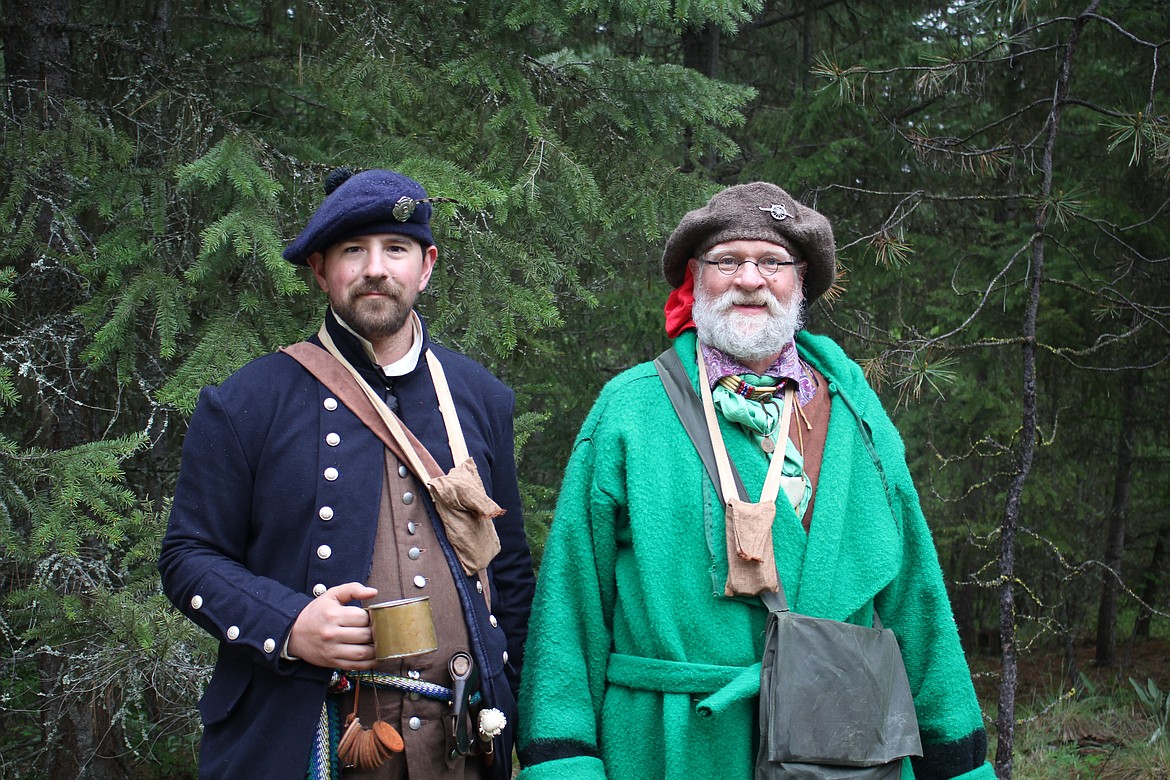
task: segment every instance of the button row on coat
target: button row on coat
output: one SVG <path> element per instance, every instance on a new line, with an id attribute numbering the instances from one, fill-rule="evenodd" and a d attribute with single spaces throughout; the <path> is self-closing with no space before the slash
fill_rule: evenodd
<path id="1" fill-rule="evenodd" d="M 494 628 L 498 628 L 498 620 L 495 615 L 489 613 L 489 623 Z M 475 583 L 475 587 L 478 593 L 482 594 L 484 590 L 482 580 L 477 579 Z M 503 663 L 507 664 L 509 657 L 509 653 L 505 650 L 502 654 L 502 659 Z"/>
<path id="2" fill-rule="evenodd" d="M 413 561 L 417 561 L 421 557 L 422 551 L 418 546 L 411 546 L 407 552 L 407 557 Z M 421 575 L 414 575 L 413 584 L 418 588 L 425 588 L 428 579 Z M 415 497 L 411 491 L 405 491 L 401 498 L 403 504 L 408 505 L 412 504 Z M 408 534 L 413 535 L 417 533 L 417 524 L 409 520 L 406 527 Z M 398 470 L 399 476 L 403 478 L 407 477 L 408 471 L 405 465 L 400 464 Z M 494 628 L 498 628 L 498 620 L 494 614 L 489 614 L 489 623 Z M 477 580 L 475 586 L 478 593 L 483 594 L 483 581 Z M 508 654 L 505 650 L 502 656 L 504 663 L 508 662 Z"/>
<path id="3" fill-rule="evenodd" d="M 411 546 L 407 552 L 408 559 L 412 561 L 418 561 L 421 557 L 422 553 L 422 549 L 417 546 Z M 414 501 L 415 495 L 410 491 L 404 491 L 400 499 L 404 505 L 411 505 Z M 427 578 L 420 574 L 413 577 L 413 584 L 418 588 L 424 588 L 427 584 Z M 418 530 L 418 525 L 413 521 L 407 521 L 406 528 L 409 535 L 416 535 Z M 401 478 L 405 479 L 409 473 L 408 469 L 405 465 L 400 463 L 398 469 L 398 473 Z"/>
<path id="4" fill-rule="evenodd" d="M 318 513 L 321 520 L 327 522 L 334 518 L 334 510 L 328 505 L 319 508 Z M 324 479 L 331 482 L 338 480 L 340 473 L 336 467 L 327 467 L 323 473 Z M 335 432 L 329 432 L 325 438 L 326 444 L 331 447 L 337 447 L 341 441 L 340 435 Z M 336 399 L 328 398 L 323 402 L 326 409 L 332 411 L 337 408 Z M 320 547 L 317 554 L 324 559 L 329 555 L 323 555 Z"/>
<path id="5" fill-rule="evenodd" d="M 329 522 L 334 518 L 334 510 L 328 505 L 319 507 L 318 514 L 322 521 Z M 336 481 L 341 475 L 336 467 L 328 467 L 323 471 L 323 476 L 326 481 Z M 334 447 L 340 444 L 341 439 L 339 434 L 335 432 L 329 432 L 325 438 L 327 445 Z M 318 558 L 327 559 L 331 554 L 330 547 L 323 545 L 317 549 Z M 337 408 L 336 399 L 328 398 L 323 402 L 326 409 L 332 411 Z"/>
<path id="6" fill-rule="evenodd" d="M 335 515 L 334 510 L 328 504 L 319 508 L 318 515 L 323 522 L 331 521 Z M 341 441 L 340 435 L 335 432 L 329 432 L 325 438 L 326 444 L 331 447 L 337 447 Z M 316 553 L 318 558 L 324 560 L 332 556 L 332 549 L 327 545 L 322 545 L 317 548 Z M 338 470 L 333 467 L 327 467 L 322 476 L 328 481 L 336 481 L 340 475 Z M 323 400 L 323 407 L 328 411 L 335 411 L 338 407 L 338 401 L 332 397 L 328 397 Z M 327 586 L 322 583 L 316 583 L 311 591 L 315 597 L 321 597 L 327 590 Z M 270 639 L 264 643 L 265 651 L 270 653 L 275 647 L 275 641 Z M 269 650 L 269 643 L 272 643 L 273 648 Z"/>

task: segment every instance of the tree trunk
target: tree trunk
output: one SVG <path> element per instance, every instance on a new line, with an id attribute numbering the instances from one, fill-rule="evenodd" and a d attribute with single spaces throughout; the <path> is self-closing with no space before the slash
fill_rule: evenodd
<path id="1" fill-rule="evenodd" d="M 807 0 L 801 19 L 801 67 L 799 72 L 800 88 L 802 92 L 808 91 L 813 56 L 812 51 L 812 23 L 817 4 L 815 0 Z"/>
<path id="2" fill-rule="evenodd" d="M 688 28 L 683 35 L 683 63 L 685 67 L 695 70 L 707 77 L 714 79 L 719 77 L 720 29 L 712 23 L 708 23 L 700 28 Z"/>
<path id="3" fill-rule="evenodd" d="M 44 121 L 54 101 L 69 96 L 71 90 L 69 42 L 65 28 L 69 17 L 69 0 L 8 0 L 5 4 L 3 35 L 5 84 L 15 114 L 39 113 Z"/>
<path id="4" fill-rule="evenodd" d="M 35 130 L 52 126 L 62 101 L 72 95 L 70 45 L 66 31 L 70 7 L 69 0 L 7 0 L 0 29 L 3 33 L 4 88 L 9 107 L 4 122 L 13 121 L 13 126 L 26 125 Z M 47 242 L 51 237 L 52 210 L 63 206 L 68 189 L 63 175 L 37 198 L 26 197 L 22 211 L 27 215 L 22 218 L 35 220 L 36 234 Z M 30 252 L 16 264 L 16 271 L 21 272 L 34 262 L 35 252 Z M 18 295 L 30 294 L 18 287 Z M 34 290 L 31 295 L 40 295 L 44 291 Z"/>
<path id="5" fill-rule="evenodd" d="M 1035 211 L 1028 296 L 1023 325 L 1022 371 L 1023 379 L 1021 436 L 1014 475 L 1008 490 L 1003 517 L 999 558 L 1000 631 L 1002 644 L 1001 680 L 996 725 L 998 738 L 995 759 L 995 770 L 1000 780 L 1012 778 L 1015 716 L 1015 698 L 1018 674 L 1015 628 L 1015 539 L 1019 523 L 1022 496 L 1031 468 L 1036 446 L 1037 404 L 1036 361 L 1036 327 L 1040 305 L 1045 263 L 1045 234 L 1048 217 L 1048 198 L 1053 190 L 1053 157 L 1064 101 L 1068 95 L 1074 51 L 1081 32 L 1099 3 L 1094 0 L 1073 23 L 1065 50 L 1048 120 L 1041 167 L 1043 177 L 1040 192 L 1040 204 Z"/>
<path id="6" fill-rule="evenodd" d="M 1138 614 L 1134 625 L 1133 636 L 1149 638 L 1150 634 L 1150 626 L 1152 614 L 1152 606 L 1155 602 L 1170 561 L 1167 553 L 1170 548 L 1170 523 L 1160 526 L 1149 565 L 1144 575 Z"/>
<path id="7" fill-rule="evenodd" d="M 126 748 L 121 743 L 121 730 L 115 727 L 110 716 L 112 702 L 89 699 L 75 691 L 65 682 L 70 672 L 70 659 L 64 654 L 43 653 L 37 661 L 44 698 L 41 729 L 43 744 L 37 764 L 44 769 L 34 775 L 49 780 L 75 780 L 82 777 L 92 780 L 124 780 L 132 775 L 115 756 Z"/>
<path id="8" fill-rule="evenodd" d="M 708 23 L 701 27 L 692 27 L 685 30 L 682 36 L 683 65 L 713 80 L 719 77 L 720 30 L 714 23 Z M 707 168 L 712 169 L 716 162 L 709 150 L 693 150 L 693 133 L 689 128 L 685 135 L 686 156 L 680 169 L 688 172 L 694 169 L 693 161 L 698 154 L 707 157 Z"/>
<path id="9" fill-rule="evenodd" d="M 40 745 L 29 775 L 56 780 L 84 777 L 99 780 L 120 780 L 130 775 L 117 757 L 124 749 L 121 726 L 112 719 L 120 704 L 101 694 L 79 690 L 76 681 L 69 682 L 74 667 L 67 648 L 43 649 L 31 654 L 36 660 L 39 682 Z M 32 134 L 57 123 L 61 104 L 73 96 L 71 46 L 68 32 L 71 12 L 70 0 L 7 0 L 1 25 L 4 53 L 5 122 Z M 45 318 L 69 310 L 74 302 L 52 267 L 35 268 L 45 252 L 37 247 L 58 247 L 61 239 L 53 221 L 72 192 L 63 165 L 49 163 L 38 180 L 36 198 L 28 198 L 23 211 L 35 220 L 36 242 L 17 265 L 18 277 L 15 287 L 19 310 L 37 312 Z M 61 408 L 42 403 L 46 423 L 40 431 L 42 445 L 60 450 L 93 438 L 86 404 Z M 66 385 L 80 391 L 83 384 L 71 381 Z"/>
<path id="10" fill-rule="evenodd" d="M 1118 436 L 1118 456 L 1114 492 L 1102 572 L 1102 586 L 1097 623 L 1096 646 L 1096 661 L 1099 666 L 1113 665 L 1115 659 L 1117 608 L 1118 594 L 1122 580 L 1122 565 L 1133 468 L 1139 375 L 1122 374 L 1124 384 L 1123 389 L 1120 428 Z"/>

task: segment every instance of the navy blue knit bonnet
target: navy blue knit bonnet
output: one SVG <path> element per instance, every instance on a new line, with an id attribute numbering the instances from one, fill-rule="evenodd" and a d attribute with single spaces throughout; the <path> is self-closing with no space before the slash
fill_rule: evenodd
<path id="1" fill-rule="evenodd" d="M 281 254 L 288 261 L 302 266 L 313 253 L 324 251 L 339 241 L 361 236 L 388 233 L 407 235 L 419 241 L 424 250 L 434 244 L 429 224 L 433 208 L 422 185 L 409 177 L 390 170 L 376 169 L 354 174 L 345 169 L 338 169 L 328 176 L 325 183 L 326 197 L 301 233 Z"/>

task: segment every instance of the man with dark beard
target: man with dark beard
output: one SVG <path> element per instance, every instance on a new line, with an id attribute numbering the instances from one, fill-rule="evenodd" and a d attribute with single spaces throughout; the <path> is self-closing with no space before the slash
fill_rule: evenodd
<path id="1" fill-rule="evenodd" d="M 665 245 L 662 271 L 673 289 L 666 305 L 666 326 L 675 343 L 658 360 L 628 370 L 607 384 L 580 431 L 566 472 L 537 587 L 522 691 L 519 745 L 523 780 L 746 780 L 757 777 L 895 777 L 993 779 L 980 710 L 958 638 L 934 548 L 906 464 L 901 440 L 860 370 L 831 339 L 801 331 L 803 309 L 830 288 L 836 276 L 835 244 L 828 219 L 770 183 L 730 186 L 684 217 Z M 759 756 L 759 691 L 768 597 L 782 588 L 794 613 L 869 626 L 876 615 L 898 638 L 916 713 L 922 753 L 900 752 L 878 769 L 834 766 L 804 775 Z M 817 698 L 818 681 L 804 680 L 810 698 Z"/>
<path id="2" fill-rule="evenodd" d="M 516 698 L 533 583 L 514 464 L 511 391 L 477 363 L 433 342 L 414 307 L 439 258 L 429 225 L 434 201 L 416 181 L 391 170 L 334 173 L 326 183 L 326 198 L 283 257 L 309 268 L 330 303 L 320 330 L 312 339 L 257 359 L 216 387 L 203 388 L 187 434 L 176 492 L 159 563 L 164 590 L 175 605 L 220 642 L 218 662 L 199 707 L 204 723 L 199 776 L 210 778 L 386 778 L 423 780 L 509 777 Z M 404 601 L 414 622 L 399 621 L 386 636 L 399 647 L 376 655 L 369 613 L 363 606 Z M 434 641 L 427 640 L 424 602 L 432 617 Z"/>

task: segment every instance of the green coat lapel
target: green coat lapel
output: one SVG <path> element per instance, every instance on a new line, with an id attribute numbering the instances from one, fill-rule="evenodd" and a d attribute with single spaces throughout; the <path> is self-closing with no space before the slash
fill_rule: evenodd
<path id="1" fill-rule="evenodd" d="M 901 562 L 901 525 L 893 510 L 868 432 L 887 422 L 879 401 L 863 380 L 859 383 L 860 370 L 831 341 L 801 333 L 797 340 L 803 357 L 827 378 L 832 402 L 824 455 L 798 597 L 792 601 L 795 611 L 844 621 L 864 609 L 857 619 L 869 623 L 868 607 L 877 593 L 894 579 Z"/>

